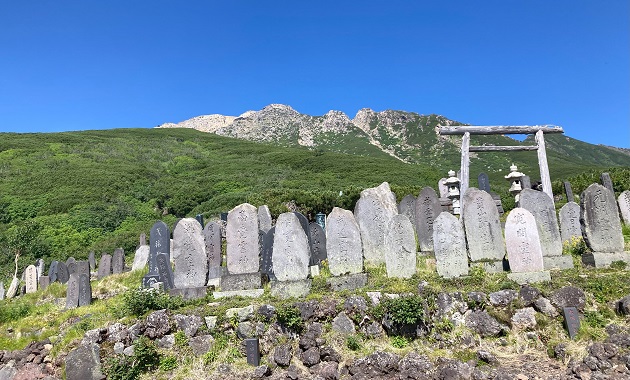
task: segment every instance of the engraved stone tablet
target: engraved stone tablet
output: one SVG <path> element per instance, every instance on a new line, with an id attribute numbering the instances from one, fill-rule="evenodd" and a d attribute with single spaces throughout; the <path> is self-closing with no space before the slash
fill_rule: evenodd
<path id="1" fill-rule="evenodd" d="M 541 245 L 543 252 L 543 256 L 558 256 L 562 255 L 562 243 L 554 204 L 552 200 L 546 193 L 530 189 L 524 189 L 519 196 L 519 206 L 529 211 L 535 218 Z"/>
<path id="2" fill-rule="evenodd" d="M 77 261 L 76 264 L 76 272 L 74 273 L 81 274 L 85 274 L 89 275 L 90 273 L 89 265 L 88 261 Z"/>
<path id="3" fill-rule="evenodd" d="M 50 266 L 49 268 L 48 275 L 51 283 L 57 281 L 58 261 L 54 260 L 55 261 L 52 261 Z"/>
<path id="4" fill-rule="evenodd" d="M 142 232 L 139 237 L 139 246 L 143 246 L 147 245 L 146 238 L 146 234 L 143 232 Z"/>
<path id="5" fill-rule="evenodd" d="M 196 221 L 197 220 L 203 230 L 204 224 L 204 219 L 203 214 L 197 214 L 195 217 Z"/>
<path id="6" fill-rule="evenodd" d="M 37 276 L 38 278 L 43 275 L 44 275 L 45 271 L 45 263 L 43 259 L 40 258 L 36 260 L 36 264 L 35 265 L 37 269 Z"/>
<path id="7" fill-rule="evenodd" d="M 612 192 L 614 196 L 614 190 L 612 181 L 610 176 L 609 173 L 605 172 L 606 173 L 602 173 L 600 177 L 601 183 L 601 184 L 611 192 Z"/>
<path id="8" fill-rule="evenodd" d="M 83 273 L 78 274 L 79 280 L 78 278 L 79 289 L 78 302 L 78 306 L 85 306 L 90 304 L 92 296 L 90 280 L 89 274 Z"/>
<path id="9" fill-rule="evenodd" d="M 297 217 L 300 224 L 303 229 L 305 234 L 307 237 L 308 244 L 311 251 L 311 257 L 312 255 L 312 244 L 310 232 L 310 225 L 308 219 L 302 214 L 298 212 L 293 212 L 296 216 Z"/>
<path id="10" fill-rule="evenodd" d="M 564 307 L 563 310 L 564 321 L 564 325 L 569 335 L 570 339 L 575 339 L 579 331 L 580 325 L 579 313 L 576 307 Z"/>
<path id="11" fill-rule="evenodd" d="M 175 265 L 174 274 L 174 284 L 175 288 L 184 288 L 201 287 L 205 286 L 207 281 L 208 261 L 205 250 L 205 243 L 201 226 L 198 221 L 192 218 L 184 218 L 178 224 L 173 232 L 174 258 Z"/>
<path id="12" fill-rule="evenodd" d="M 489 260 L 494 261 L 501 261 L 505 255 L 505 248 L 502 231 L 499 219 L 499 214 L 495 203 L 490 194 L 472 187 L 467 189 L 464 198 L 464 203 L 463 218 L 470 258 L 472 262 Z"/>
<path id="13" fill-rule="evenodd" d="M 123 273 L 124 269 L 124 250 L 121 248 L 116 248 L 112 257 L 112 273 L 115 274 L 119 274 Z"/>
<path id="14" fill-rule="evenodd" d="M 487 174 L 482 172 L 478 176 L 478 182 L 479 190 L 481 190 L 490 193 L 490 185 L 489 178 Z"/>
<path id="15" fill-rule="evenodd" d="M 40 276 L 39 279 L 39 288 L 43 290 L 44 290 L 50 285 L 50 281 L 49 276 Z"/>
<path id="16" fill-rule="evenodd" d="M 205 227 L 203 232 L 205 244 L 206 256 L 207 254 L 208 267 L 217 267 L 221 265 L 222 259 L 222 244 L 221 229 L 218 223 L 210 221 L 212 222 L 207 223 Z"/>
<path id="17" fill-rule="evenodd" d="M 268 232 L 264 234 L 263 239 L 261 255 L 260 268 L 261 273 L 266 274 L 270 279 L 274 279 L 273 272 L 273 264 L 272 260 L 273 250 L 273 243 L 275 232 L 275 227 L 272 227 Z"/>
<path id="18" fill-rule="evenodd" d="M 351 211 L 335 207 L 328 216 L 326 221 L 327 229 L 327 241 L 326 241 L 329 270 L 333 276 L 339 276 L 345 274 L 354 274 L 361 273 L 363 269 L 363 259 L 361 239 L 361 235 L 358 224 L 355 219 Z"/>
<path id="19" fill-rule="evenodd" d="M 145 288 L 151 288 L 156 284 L 160 282 L 161 282 L 158 274 L 153 275 L 149 274 L 148 274 L 143 277 L 142 282 L 142 287 Z"/>
<path id="20" fill-rule="evenodd" d="M 245 340 L 247 362 L 248 364 L 256 367 L 260 365 L 260 360 L 259 339 L 257 338 L 249 338 Z"/>
<path id="21" fill-rule="evenodd" d="M 326 236 L 324 231 L 322 227 L 318 224 L 313 222 L 314 223 L 310 223 L 309 229 L 311 236 L 311 259 L 310 266 L 319 265 L 322 261 L 327 259 L 326 244 Z"/>
<path id="22" fill-rule="evenodd" d="M 521 185 L 522 189 L 530 189 L 532 188 L 531 181 L 530 177 L 526 175 L 521 178 Z"/>
<path id="23" fill-rule="evenodd" d="M 250 204 L 245 203 L 236 207 L 229 212 L 226 232 L 227 250 L 227 271 L 232 274 L 253 273 L 259 271 L 259 252 L 258 219 L 257 209 Z"/>
<path id="24" fill-rule="evenodd" d="M 68 270 L 68 273 L 71 274 L 76 272 L 76 259 L 73 257 L 71 257 L 67 259 L 65 263 Z"/>
<path id="25" fill-rule="evenodd" d="M 69 274 L 68 269 L 65 263 L 63 262 L 59 262 L 57 266 L 57 281 L 58 281 L 63 284 L 67 283 L 69 279 Z"/>
<path id="26" fill-rule="evenodd" d="M 156 260 L 157 268 L 158 273 L 160 282 L 162 282 L 165 290 L 169 290 L 174 288 L 174 277 L 171 266 L 170 260 L 166 253 L 161 252 L 157 256 Z"/>
<path id="27" fill-rule="evenodd" d="M 623 218 L 624 223 L 630 225 L 630 190 L 626 190 L 622 192 L 618 198 L 618 203 L 622 218 Z"/>
<path id="28" fill-rule="evenodd" d="M 521 208 L 515 208 L 509 214 L 505 226 L 505 238 L 507 253 L 511 271 L 516 273 L 529 272 L 538 272 L 544 270 L 542 250 L 535 218 L 528 210 Z"/>
<path id="29" fill-rule="evenodd" d="M 96 269 L 96 263 L 94 250 L 89 253 L 89 256 L 88 261 L 90 266 L 90 270 L 92 271 Z"/>
<path id="30" fill-rule="evenodd" d="M 259 230 L 260 230 L 266 233 L 267 232 L 271 229 L 272 225 L 272 217 L 269 209 L 267 205 L 261 205 L 263 206 L 259 206 L 257 212 L 258 212 L 258 216 Z"/>
<path id="31" fill-rule="evenodd" d="M 153 226 L 150 232 L 150 249 L 148 262 L 149 266 L 149 274 L 158 274 L 157 269 L 157 255 L 160 253 L 164 253 L 170 262 L 170 232 L 167 225 L 163 221 L 158 221 Z"/>
<path id="32" fill-rule="evenodd" d="M 434 248 L 436 263 L 436 268 L 439 275 L 444 278 L 450 278 L 464 276 L 468 275 L 469 270 L 464 231 L 461 223 L 459 219 L 448 212 L 443 212 L 434 220 L 433 232 Z"/>
<path id="33" fill-rule="evenodd" d="M 379 186 L 375 188 L 369 188 L 362 191 L 360 198 L 356 203 L 354 211 L 354 215 L 360 229 L 361 237 L 361 241 L 363 245 L 363 253 L 366 261 L 375 264 L 384 263 L 384 245 L 385 235 L 390 221 L 397 212 L 396 200 L 391 191 L 388 183 L 384 182 Z"/>
<path id="34" fill-rule="evenodd" d="M 440 198 L 447 198 L 448 196 L 448 185 L 446 184 L 447 178 L 441 178 L 438 182 L 438 187 L 440 195 Z"/>
<path id="35" fill-rule="evenodd" d="M 408 194 L 403 198 L 398 206 L 398 213 L 407 216 L 412 223 L 414 227 L 414 233 L 416 224 L 415 217 L 416 197 L 410 194 Z"/>
<path id="36" fill-rule="evenodd" d="M 134 259 L 131 270 L 134 271 L 143 269 L 147 264 L 150 251 L 150 246 L 146 245 L 142 245 L 136 249 L 136 253 L 135 251 Z"/>
<path id="37" fill-rule="evenodd" d="M 421 191 L 416 201 L 416 206 L 415 219 L 416 223 L 415 227 L 418 239 L 420 250 L 424 252 L 429 251 L 433 251 L 433 223 L 435 219 L 442 211 L 441 205 L 433 188 L 425 187 Z"/>
<path id="38" fill-rule="evenodd" d="M 78 306 L 79 296 L 79 275 L 75 273 L 72 273 L 69 278 L 67 287 L 66 304 L 66 309 L 76 308 Z"/>
<path id="39" fill-rule="evenodd" d="M 563 181 L 563 185 L 564 187 L 565 193 L 567 200 L 567 202 L 574 202 L 574 194 L 573 194 L 570 182 L 566 181 Z"/>
<path id="40" fill-rule="evenodd" d="M 26 291 L 26 293 L 33 293 L 37 291 L 38 286 L 37 267 L 34 265 L 28 265 L 25 271 Z"/>
<path id="41" fill-rule="evenodd" d="M 307 278 L 309 273 L 310 251 L 306 235 L 295 213 L 282 213 L 277 220 L 273 248 L 272 262 L 274 274 L 279 281 L 290 281 L 303 280 Z"/>
<path id="42" fill-rule="evenodd" d="M 387 274 L 388 277 L 404 278 L 411 278 L 416 271 L 416 242 L 413 227 L 408 217 L 404 215 L 395 215 L 390 222 L 385 240 L 386 249 L 385 254 L 385 259 Z"/>
<path id="43" fill-rule="evenodd" d="M 621 229 L 621 225 L 614 194 L 603 186 L 596 184 L 592 184 L 581 194 L 580 201 L 581 212 L 580 219 L 585 240 L 590 248 L 595 252 L 601 252 L 612 253 L 624 251 L 624 241 Z"/>
<path id="44" fill-rule="evenodd" d="M 112 256 L 108 254 L 104 253 L 101 257 L 100 262 L 99 260 L 98 272 L 97 276 L 99 280 L 105 277 L 110 275 L 112 273 L 111 270 Z"/>
<path id="45" fill-rule="evenodd" d="M 582 236 L 580 221 L 580 207 L 577 203 L 573 202 L 569 202 L 562 206 L 559 213 L 560 219 L 561 238 L 563 242 L 567 242 L 571 240 L 572 237 L 581 238 Z"/>

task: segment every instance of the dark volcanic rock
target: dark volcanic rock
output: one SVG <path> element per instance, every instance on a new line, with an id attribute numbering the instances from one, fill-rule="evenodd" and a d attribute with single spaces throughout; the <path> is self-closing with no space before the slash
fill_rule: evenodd
<path id="1" fill-rule="evenodd" d="M 148 315 L 146 320 L 146 324 L 145 335 L 149 338 L 153 340 L 162 337 L 167 334 L 171 331 L 170 319 L 166 309 L 162 309 L 154 312 Z"/>
<path id="2" fill-rule="evenodd" d="M 282 344 L 275 347 L 273 357 L 274 362 L 278 365 L 282 367 L 286 367 L 290 365 L 290 363 L 292 356 L 291 344 Z"/>
<path id="3" fill-rule="evenodd" d="M 501 324 L 495 319 L 491 316 L 485 311 L 474 311 L 466 315 L 465 322 L 466 327 L 470 328 L 479 334 L 483 337 L 494 337 L 498 336 L 505 330 L 507 330 L 507 327 Z"/>
<path id="4" fill-rule="evenodd" d="M 552 304 L 559 308 L 570 307 L 575 307 L 581 312 L 583 312 L 585 307 L 586 297 L 584 291 L 576 287 L 568 286 L 560 289 L 556 291 L 551 295 L 550 300 Z"/>
<path id="5" fill-rule="evenodd" d="M 392 353 L 377 351 L 376 352 L 366 357 L 357 360 L 349 367 L 349 373 L 353 375 L 359 374 L 363 376 L 367 379 L 378 376 L 392 374 L 398 371 L 398 364 L 400 357 Z"/>

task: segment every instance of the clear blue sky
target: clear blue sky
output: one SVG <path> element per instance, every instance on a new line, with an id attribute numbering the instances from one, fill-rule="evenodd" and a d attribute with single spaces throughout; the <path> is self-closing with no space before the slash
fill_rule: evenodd
<path id="1" fill-rule="evenodd" d="M 273 103 L 286 103 L 302 113 L 321 115 L 334 108 L 353 117 L 360 108 L 407 110 L 425 114 L 436 113 L 463 122 L 479 125 L 553 124 L 563 126 L 568 135 L 588 142 L 630 147 L 630 0 L 584 1 L 576 0 L 418 1 L 146 1 L 30 0 L 0 2 L 0 131 L 32 132 L 141 127 L 152 127 L 165 122 L 177 122 L 203 114 L 237 115 Z"/>

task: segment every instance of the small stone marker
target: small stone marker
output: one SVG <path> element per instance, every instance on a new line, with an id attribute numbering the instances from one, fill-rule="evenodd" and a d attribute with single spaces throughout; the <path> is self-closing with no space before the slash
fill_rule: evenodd
<path id="1" fill-rule="evenodd" d="M 408 217 L 414 227 L 414 233 L 415 231 L 415 227 L 416 223 L 415 219 L 416 197 L 410 194 L 408 194 L 403 198 L 398 206 L 398 213 L 404 215 Z"/>
<path id="2" fill-rule="evenodd" d="M 393 216 L 398 214 L 396 200 L 386 181 L 377 187 L 365 189 L 361 193 L 360 198 L 356 203 L 354 211 L 354 216 L 359 226 L 361 235 L 361 240 L 363 247 L 363 254 L 366 261 L 375 264 L 384 263 L 384 241 L 387 228 Z"/>
<path id="3" fill-rule="evenodd" d="M 79 275 L 75 273 L 70 275 L 68 282 L 66 298 L 66 309 L 70 309 L 78 307 L 79 297 Z"/>
<path id="4" fill-rule="evenodd" d="M 146 234 L 143 232 L 142 232 L 139 237 L 139 246 L 143 246 L 147 245 L 146 238 Z"/>
<path id="5" fill-rule="evenodd" d="M 69 279 L 69 272 L 67 267 L 65 263 L 63 262 L 59 262 L 57 266 L 57 281 L 58 281 L 63 284 L 67 283 Z"/>
<path id="6" fill-rule="evenodd" d="M 418 238 L 420 250 L 424 252 L 433 251 L 433 222 L 442 211 L 441 205 L 434 189 L 430 187 L 424 187 L 421 191 L 416 201 L 416 206 L 415 219 L 416 223 L 415 228 Z"/>
<path id="7" fill-rule="evenodd" d="M 530 189 L 532 188 L 530 176 L 524 175 L 521 179 L 521 188 L 524 189 Z"/>
<path id="8" fill-rule="evenodd" d="M 444 278 L 451 278 L 465 276 L 469 274 L 468 258 L 465 237 L 462 225 L 458 218 L 447 212 L 443 212 L 434 220 L 433 232 L 434 248 L 436 263 L 436 268 L 439 275 Z"/>
<path id="9" fill-rule="evenodd" d="M 207 284 L 208 258 L 205 251 L 205 242 L 203 237 L 202 228 L 198 221 L 192 218 L 184 218 L 178 224 L 173 232 L 174 264 L 175 264 L 174 277 L 174 284 L 175 288 L 183 288 L 202 287 Z"/>
<path id="10" fill-rule="evenodd" d="M 326 216 L 325 214 L 320 212 L 315 215 L 315 223 L 316 223 L 321 226 L 323 230 L 326 231 Z"/>
<path id="11" fill-rule="evenodd" d="M 259 230 L 260 230 L 266 233 L 267 232 L 271 229 L 272 225 L 272 217 L 269 209 L 267 205 L 263 205 L 258 207 L 257 213 L 258 217 Z"/>
<path id="12" fill-rule="evenodd" d="M 67 259 L 65 263 L 68 270 L 68 273 L 71 274 L 76 272 L 76 259 L 73 257 L 71 257 Z"/>
<path id="13" fill-rule="evenodd" d="M 323 261 L 327 259 L 326 242 L 326 235 L 322 227 L 318 224 L 313 222 L 314 223 L 310 223 L 309 229 L 311 237 L 311 259 L 310 264 L 311 266 L 318 265 Z"/>
<path id="14" fill-rule="evenodd" d="M 479 190 L 481 190 L 490 193 L 490 184 L 488 175 L 483 172 L 478 175 L 478 182 Z"/>
<path id="15" fill-rule="evenodd" d="M 106 253 L 101 256 L 100 262 L 99 260 L 98 272 L 97 277 L 99 280 L 112 274 L 111 273 L 112 256 Z"/>
<path id="16" fill-rule="evenodd" d="M 386 251 L 385 252 L 385 259 L 387 274 L 388 277 L 403 278 L 410 278 L 416 273 L 416 242 L 413 227 L 408 217 L 404 215 L 395 215 L 390 222 L 385 240 Z"/>
<path id="17" fill-rule="evenodd" d="M 362 272 L 363 268 L 363 259 L 360 228 L 351 211 L 335 207 L 327 218 L 327 242 L 326 240 L 329 270 L 333 276 L 338 276 L 346 274 L 357 274 Z"/>
<path id="18" fill-rule="evenodd" d="M 221 228 L 218 223 L 212 221 L 207 223 L 203 231 L 208 267 L 216 267 L 221 266 L 222 258 L 222 245 Z"/>
<path id="19" fill-rule="evenodd" d="M 575 339 L 578 333 L 580 326 L 580 322 L 579 315 L 578 311 L 576 307 L 564 307 L 563 310 L 564 321 L 564 325 L 569 335 L 570 339 Z"/>
<path id="20" fill-rule="evenodd" d="M 34 265 L 28 265 L 25 271 L 26 291 L 26 293 L 35 293 L 37 290 L 38 286 L 37 267 Z"/>
<path id="21" fill-rule="evenodd" d="M 131 270 L 133 271 L 140 270 L 145 268 L 147 264 L 150 251 L 150 247 L 147 245 L 140 245 L 135 252 Z"/>
<path id="22" fill-rule="evenodd" d="M 582 234 L 580 222 L 580 207 L 577 203 L 573 202 L 569 202 L 562 206 L 559 213 L 560 219 L 560 225 L 562 242 L 570 242 L 572 237 L 581 238 Z"/>
<path id="23" fill-rule="evenodd" d="M 497 207 L 490 194 L 475 188 L 468 188 L 464 196 L 464 202 L 465 206 L 462 214 L 469 252 L 470 259 L 474 262 L 501 262 L 505 254 L 505 246 Z"/>
<path id="24" fill-rule="evenodd" d="M 220 220 L 226 222 L 228 221 L 228 217 L 229 213 L 221 213 L 220 216 Z"/>
<path id="25" fill-rule="evenodd" d="M 227 251 L 227 271 L 232 274 L 253 273 L 258 272 L 260 263 L 259 258 L 258 213 L 256 208 L 250 204 L 245 203 L 237 206 L 229 212 L 226 231 Z"/>
<path id="26" fill-rule="evenodd" d="M 51 283 L 57 281 L 58 261 L 55 260 L 51 262 L 48 273 L 49 278 Z"/>
<path id="27" fill-rule="evenodd" d="M 602 173 L 600 177 L 601 183 L 601 184 L 611 192 L 612 192 L 614 196 L 614 190 L 612 181 L 610 176 L 609 173 L 605 172 L 606 173 Z"/>
<path id="28" fill-rule="evenodd" d="M 448 185 L 446 184 L 447 178 L 441 178 L 438 182 L 438 187 L 440 195 L 440 198 L 444 198 L 448 197 Z"/>
<path id="29" fill-rule="evenodd" d="M 88 261 L 77 261 L 76 264 L 76 273 L 81 274 L 85 274 L 90 275 L 90 270 Z"/>
<path id="30" fill-rule="evenodd" d="M 514 208 L 509 214 L 505 226 L 505 237 L 507 253 L 510 265 L 510 270 L 516 273 L 544 271 L 542 247 L 541 246 L 535 218 L 528 210 L 521 208 Z"/>
<path id="31" fill-rule="evenodd" d="M 35 265 L 37 269 L 37 277 L 43 276 L 45 272 L 45 263 L 43 259 L 40 258 L 36 260 L 36 264 Z"/>
<path id="32" fill-rule="evenodd" d="M 546 193 L 530 189 L 523 189 L 519 196 L 519 206 L 529 211 L 535 218 L 541 245 L 543 252 L 543 256 L 558 256 L 562 255 L 562 242 L 554 204 L 552 200 Z"/>
<path id="33" fill-rule="evenodd" d="M 273 272 L 273 265 L 272 261 L 273 249 L 273 244 L 275 232 L 275 227 L 272 227 L 268 232 L 264 234 L 263 238 L 261 255 L 260 264 L 260 270 L 262 274 L 266 274 L 270 279 L 274 279 Z"/>
<path id="34" fill-rule="evenodd" d="M 196 221 L 197 220 L 203 230 L 204 224 L 204 219 L 203 214 L 197 214 L 195 217 Z"/>
<path id="35" fill-rule="evenodd" d="M 625 190 L 619 195 L 618 200 L 618 204 L 621 214 L 623 220 L 626 224 L 630 225 L 630 190 Z"/>
<path id="36" fill-rule="evenodd" d="M 160 282 L 160 278 L 158 274 L 153 274 L 155 275 L 146 274 L 142 279 L 142 287 L 145 288 L 151 288 L 156 284 Z"/>
<path id="37" fill-rule="evenodd" d="M 164 253 L 170 262 L 170 232 L 167 225 L 162 221 L 157 221 L 152 227 L 150 233 L 150 250 L 148 262 L 149 264 L 149 272 L 147 273 L 153 275 L 158 274 L 157 267 L 157 255 L 160 253 Z"/>
<path id="38" fill-rule="evenodd" d="M 260 360 L 259 339 L 257 338 L 249 338 L 245 340 L 246 352 L 247 362 L 248 364 L 256 367 L 260 365 Z"/>
<path id="39" fill-rule="evenodd" d="M 4 283 L 2 282 L 0 282 L 0 300 L 4 300 L 5 298 L 5 290 Z"/>
<path id="40" fill-rule="evenodd" d="M 159 276 L 159 282 L 163 283 L 164 289 L 169 290 L 174 288 L 174 277 L 169 257 L 165 253 L 161 252 L 162 253 L 158 253 L 156 260 L 157 267 L 157 271 Z"/>
<path id="41" fill-rule="evenodd" d="M 44 290 L 50 285 L 50 281 L 49 276 L 40 276 L 39 279 L 39 285 L 40 289 Z"/>
<path id="42" fill-rule="evenodd" d="M 564 187 L 565 193 L 567 200 L 567 202 L 574 202 L 574 195 L 571 186 L 570 182 L 566 181 L 563 181 L 563 185 Z"/>
<path id="43" fill-rule="evenodd" d="M 624 241 L 621 229 L 621 225 L 616 201 L 613 193 L 604 187 L 598 184 L 592 184 L 580 195 L 581 221 L 582 229 L 584 233 L 584 237 L 589 247 L 595 252 L 615 253 L 624 251 Z"/>
<path id="44" fill-rule="evenodd" d="M 119 274 L 123 273 L 124 269 L 124 250 L 121 248 L 116 248 L 112 257 L 112 273 L 115 274 Z"/>
<path id="45" fill-rule="evenodd" d="M 272 259 L 274 276 L 280 281 L 295 281 L 307 279 L 309 273 L 310 251 L 307 238 L 297 216 L 293 213 L 282 213 L 277 220 L 274 238 Z"/>
<path id="46" fill-rule="evenodd" d="M 92 294 L 89 274 L 81 273 L 77 275 L 79 276 L 78 283 L 79 285 L 78 306 L 85 306 L 91 303 Z"/>
<path id="47" fill-rule="evenodd" d="M 89 261 L 90 271 L 92 271 L 96 269 L 96 267 L 95 252 L 93 251 L 92 250 L 89 254 L 88 263 Z"/>

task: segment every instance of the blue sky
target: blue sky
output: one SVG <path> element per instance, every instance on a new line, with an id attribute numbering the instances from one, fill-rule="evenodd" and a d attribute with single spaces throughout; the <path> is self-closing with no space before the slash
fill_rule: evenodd
<path id="1" fill-rule="evenodd" d="M 573 0 L 493 1 L 272 1 L 70 1 L 33 0 L 0 2 L 0 132 L 44 132 L 93 129 L 152 127 L 165 122 L 177 122 L 203 114 L 237 115 L 273 103 L 288 104 L 302 113 L 321 115 L 332 109 L 343 111 L 352 118 L 360 108 L 407 110 L 425 114 L 436 113 L 461 122 L 479 125 L 516 125 L 551 124 L 563 126 L 567 135 L 593 143 L 630 147 L 630 2 L 626 0 L 588 1 Z"/>

